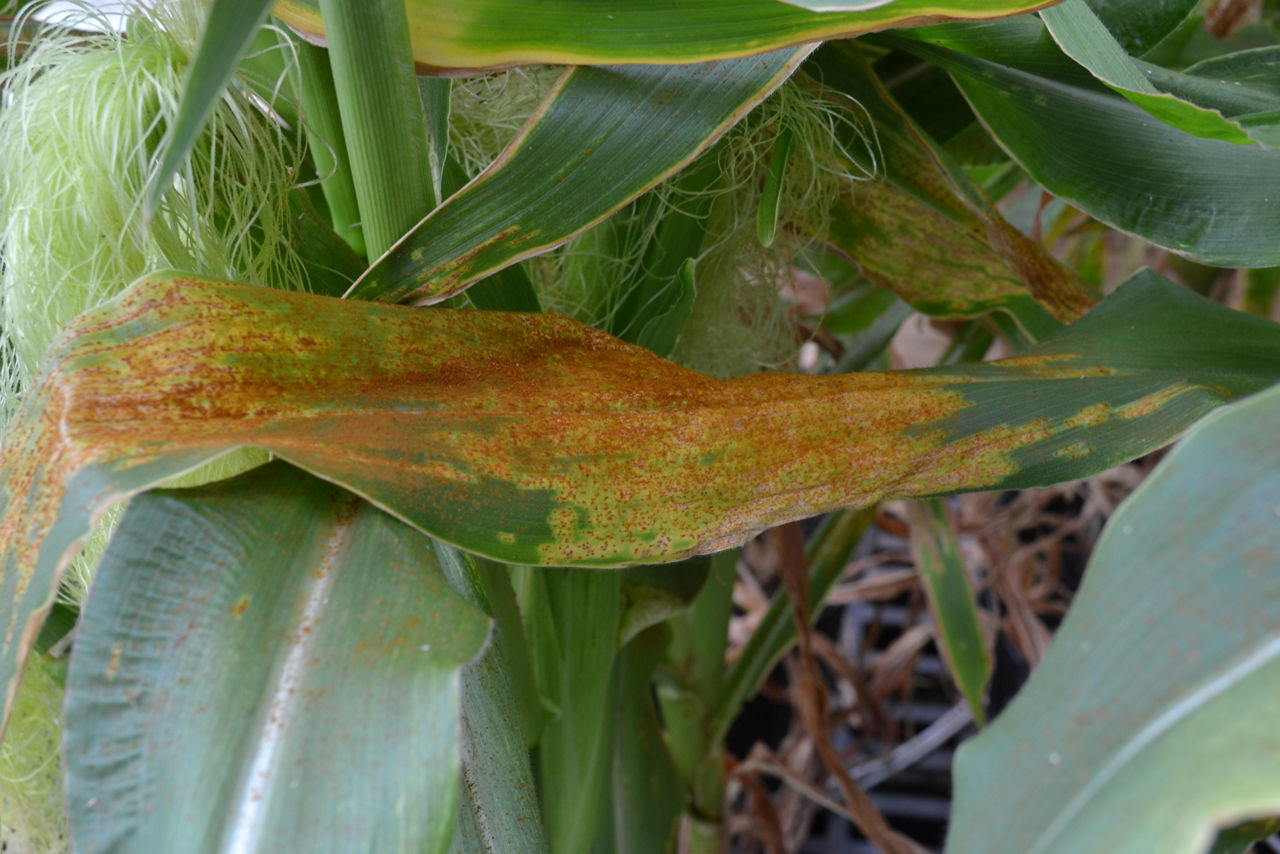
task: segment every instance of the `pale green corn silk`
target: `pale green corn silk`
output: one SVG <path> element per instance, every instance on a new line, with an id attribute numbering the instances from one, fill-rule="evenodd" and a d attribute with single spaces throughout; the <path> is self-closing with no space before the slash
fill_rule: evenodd
<path id="1" fill-rule="evenodd" d="M 491 163 L 522 127 L 564 72 L 563 68 L 544 66 L 523 66 L 496 73 L 484 74 L 457 80 L 452 87 L 449 149 L 470 176 L 474 176 Z"/>
<path id="2" fill-rule="evenodd" d="M 222 101 L 151 221 L 143 221 L 141 204 L 168 121 L 175 115 L 185 71 L 201 25 L 203 5 L 198 2 L 168 2 L 130 15 L 127 38 L 111 33 L 90 37 L 47 26 L 32 43 L 10 51 L 24 59 L 0 76 L 0 428 L 7 422 L 34 376 L 47 346 L 63 324 L 116 295 L 138 277 L 156 269 L 173 268 L 280 288 L 306 289 L 305 270 L 292 245 L 287 198 L 296 188 L 305 154 L 299 129 L 286 130 L 240 88 L 234 86 Z M 16 851 L 58 851 L 67 848 L 57 755 L 61 680 L 51 663 L 33 659 L 21 684 L 16 711 L 0 751 L 0 836 Z M 98 525 L 67 574 L 60 596 L 76 604 L 81 600 L 119 510 Z M 182 482 L 204 482 L 237 473 L 264 460 L 266 455 L 241 453 L 186 477 Z M 258 91 L 273 91 L 271 80 Z"/>
<path id="3" fill-rule="evenodd" d="M 5 331 L 11 339 L 18 377 L 29 382 L 55 332 L 75 315 L 110 298 L 143 273 L 168 267 L 277 287 L 304 288 L 305 271 L 290 247 L 286 198 L 303 155 L 298 135 L 280 130 L 235 86 L 220 102 L 207 128 L 152 220 L 143 222 L 141 199 L 156 162 L 166 123 L 176 112 L 184 72 L 199 23 L 200 4 L 172 3 L 130 19 L 128 38 L 110 33 L 88 39 L 47 28 L 27 50 L 23 61 L 0 77 L 5 104 L 0 116 L 0 253 L 4 266 L 0 283 Z"/>
<path id="4" fill-rule="evenodd" d="M 34 655 L 29 658 L 4 741 L 0 746 L 0 838 L 6 845 L 6 852 L 57 854 L 70 850 L 63 804 L 59 761 L 60 722 L 65 663 Z"/>
<path id="5" fill-rule="evenodd" d="M 49 26 L 19 52 L 24 60 L 0 76 L 0 377 L 0 424 L 7 423 L 56 332 L 75 316 L 108 300 L 141 275 L 165 267 L 292 290 L 308 287 L 304 268 L 292 245 L 287 197 L 296 187 L 305 154 L 299 129 L 286 130 L 237 85 L 225 95 L 152 220 L 143 220 L 141 199 L 155 166 L 167 122 L 176 114 L 185 71 L 201 25 L 204 4 L 183 0 L 132 12 L 126 38 L 112 32 L 90 37 Z M 77 601 L 110 527 L 110 518 L 97 531 L 69 574 L 64 596 Z M 201 482 L 236 473 L 266 459 L 262 454 L 239 454 L 194 477 Z"/>
<path id="6" fill-rule="evenodd" d="M 708 234 L 697 264 L 695 306 L 672 355 L 677 362 L 721 377 L 783 367 L 795 352 L 797 342 L 787 303 L 778 296 L 791 277 L 791 262 L 798 252 L 825 233 L 831 205 L 856 182 L 871 177 L 858 163 L 877 163 L 878 148 L 870 121 L 857 103 L 806 80 L 788 82 L 729 132 L 723 143 L 701 156 L 718 158 L 720 178 L 707 192 L 711 197 L 706 222 Z M 640 214 L 653 201 L 662 209 L 689 209 L 695 198 L 677 188 L 678 175 L 557 250 L 526 262 L 544 307 L 601 328 L 610 328 L 626 297 L 626 282 L 633 282 L 659 217 Z M 450 146 L 470 176 L 487 166 L 513 138 L 561 74 L 563 69 L 528 67 L 456 81 L 453 89 Z M 779 129 L 790 128 L 796 140 L 779 203 L 778 237 L 770 248 L 760 245 L 755 224 L 763 176 L 769 165 Z M 856 159 L 840 140 L 854 139 L 866 151 Z"/>
<path id="7" fill-rule="evenodd" d="M 719 177 L 710 189 L 705 224 L 707 234 L 696 267 L 696 296 L 692 313 L 677 342 L 672 358 L 682 364 L 716 376 L 733 376 L 783 367 L 797 351 L 796 326 L 780 293 L 790 281 L 794 256 L 826 232 L 830 208 L 839 196 L 850 191 L 853 183 L 871 177 L 858 163 L 876 163 L 877 144 L 859 106 L 806 82 L 788 82 L 727 134 L 724 142 L 701 156 L 718 158 Z M 559 250 L 531 262 L 540 297 L 547 308 L 606 329 L 615 322 L 614 314 L 626 301 L 625 284 L 643 261 L 644 250 L 660 218 L 639 213 L 654 202 L 662 209 L 689 210 L 698 199 L 678 187 L 678 175 L 635 202 Z M 781 192 L 777 240 L 767 249 L 758 240 L 756 221 L 764 175 L 772 158 L 777 134 L 788 127 L 796 140 Z M 839 140 L 855 139 L 868 153 L 855 159 Z"/>
<path id="8" fill-rule="evenodd" d="M 671 358 L 679 363 L 716 376 L 732 376 L 783 368 L 793 359 L 799 343 L 790 304 L 779 295 L 792 282 L 794 258 L 807 246 L 821 242 L 828 230 L 830 210 L 840 195 L 854 192 L 854 184 L 873 176 L 857 164 L 879 162 L 873 129 L 858 103 L 795 80 L 788 82 L 728 134 L 722 151 L 703 156 L 718 156 L 721 173 L 709 211 L 707 241 L 697 265 L 697 294 L 691 315 L 678 340 Z M 769 167 L 779 130 L 790 128 L 796 141 L 781 189 L 776 241 L 767 248 L 759 243 L 756 221 L 764 175 Z M 840 139 L 849 137 L 865 148 L 862 158 L 854 158 Z"/>

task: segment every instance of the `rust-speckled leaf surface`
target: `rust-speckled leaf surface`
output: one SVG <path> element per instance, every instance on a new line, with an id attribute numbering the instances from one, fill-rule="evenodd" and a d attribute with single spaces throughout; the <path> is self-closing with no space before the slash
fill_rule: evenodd
<path id="1" fill-rule="evenodd" d="M 1021 233 L 945 151 L 904 110 L 885 87 L 855 43 L 830 43 L 819 48 L 806 68 L 824 82 L 855 99 L 874 121 L 883 171 L 881 180 L 852 188 L 850 197 L 834 207 L 830 241 L 853 258 L 874 283 L 892 290 L 923 313 L 961 318 L 1000 309 L 1018 316 L 1029 295 L 1059 320 L 1070 323 L 1092 307 L 1100 296 L 1048 252 L 1043 245 Z"/>
<path id="2" fill-rule="evenodd" d="M 667 561 L 736 545 L 765 527 L 837 507 L 863 505 L 882 498 L 1051 482 L 1079 477 L 1161 446 L 1215 406 L 1280 379 L 1280 326 L 1208 302 L 1151 273 L 1141 273 L 1082 320 L 1016 359 L 959 368 L 821 377 L 769 374 L 724 381 L 698 374 L 561 316 L 437 310 L 432 312 L 196 280 L 175 274 L 142 279 L 109 305 L 80 317 L 55 344 L 41 378 L 8 431 L 0 461 L 4 508 L 0 521 L 0 676 L 11 704 L 18 668 L 54 595 L 58 574 L 105 505 L 238 446 L 257 446 L 349 489 L 441 540 L 511 563 L 610 566 Z"/>

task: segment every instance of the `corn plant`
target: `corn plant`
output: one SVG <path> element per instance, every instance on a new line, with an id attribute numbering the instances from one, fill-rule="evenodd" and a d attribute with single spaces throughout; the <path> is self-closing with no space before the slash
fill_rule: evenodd
<path id="1" fill-rule="evenodd" d="M 936 639 L 981 732 L 960 751 L 948 852 L 1241 851 L 1280 811 L 1270 707 L 1280 695 L 1280 603 L 1275 572 L 1280 512 L 1280 327 L 1270 320 L 1280 262 L 1280 92 L 1273 9 L 1235 30 L 1191 0 L 747 0 L 721 4 L 676 0 L 216 0 L 131 10 L 124 36 L 80 19 L 42 25 L 29 4 L 10 3 L 0 96 L 0 417 L 0 669 L 5 731 L 0 833 L 25 851 L 716 852 L 727 846 L 725 734 L 773 666 L 808 633 L 879 501 L 916 497 L 915 536 Z M 1158 449 L 1187 435 L 1109 523 L 1054 647 L 1010 708 L 986 725 L 990 646 L 939 495 L 1069 482 Z M 786 582 L 738 658 L 724 662 L 737 547 L 770 530 Z M 886 346 L 912 312 L 950 323 L 955 342 L 934 368 L 894 371 Z M 921 850 L 890 826 L 820 736 L 818 748 L 861 832 L 888 853 Z M 1159 247 L 1192 283 L 1233 269 L 1238 309 L 1130 261 Z M 796 298 L 802 280 L 824 283 L 817 308 Z M 807 544 L 792 522 L 827 514 Z"/>

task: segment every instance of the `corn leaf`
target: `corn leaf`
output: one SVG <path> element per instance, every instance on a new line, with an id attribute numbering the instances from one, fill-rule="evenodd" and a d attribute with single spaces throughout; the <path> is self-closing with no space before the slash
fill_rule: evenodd
<path id="1" fill-rule="evenodd" d="M 1063 2 L 1042 12 L 1041 19 L 1060 48 L 1109 87 L 1160 120 L 1196 136 L 1248 145 L 1267 142 L 1275 137 L 1280 98 L 1252 90 L 1243 90 L 1239 81 L 1191 77 L 1133 60 L 1083 0 L 1063 0 Z M 1159 85 L 1179 84 L 1184 98 L 1161 89 Z M 1244 114 L 1246 121 L 1232 120 L 1235 114 Z"/>
<path id="2" fill-rule="evenodd" d="M 807 49 L 789 49 L 751 58 L 684 66 L 648 66 L 575 69 L 567 73 L 507 150 L 472 182 L 421 221 L 362 277 L 350 293 L 354 298 L 394 301 L 436 302 L 513 263 L 552 248 L 599 221 L 684 166 L 784 81 L 807 54 Z"/>
<path id="3" fill-rule="evenodd" d="M 978 316 L 1002 310 L 1016 318 L 1026 318 L 1024 324 L 1033 332 L 1052 326 L 1053 320 L 1032 298 L 1023 281 L 998 252 L 992 249 L 982 228 L 963 228 L 889 183 L 878 181 L 859 186 L 850 197 L 833 208 L 829 234 L 833 246 L 853 260 L 869 282 L 897 294 L 918 311 L 934 317 L 959 318 Z"/>
<path id="4" fill-rule="evenodd" d="M 992 671 L 991 658 L 984 639 L 973 591 L 946 507 L 939 498 L 910 504 L 909 508 L 912 555 L 925 590 L 936 629 L 936 639 L 957 686 L 967 701 L 977 723 L 986 724 L 983 699 Z"/>
<path id="5" fill-rule="evenodd" d="M 544 0 L 535 5 L 519 0 L 406 0 L 415 58 L 426 74 L 534 63 L 597 65 L 619 63 L 683 63 L 746 56 L 807 42 L 858 35 L 887 28 L 950 20 L 979 20 L 1012 15 L 1045 7 L 1049 0 L 968 0 L 941 5 L 935 0 L 901 0 L 855 11 L 818 12 L 774 0 L 738 0 L 734 3 L 710 4 L 702 0 L 608 0 Z M 322 40 L 325 32 L 316 0 L 279 0 L 273 14 L 313 39 Z M 867 6 L 845 0 L 841 6 Z"/>
<path id="6" fill-rule="evenodd" d="M 459 816 L 450 850 L 456 854 L 490 854 L 497 851 L 514 851 L 541 854 L 549 850 L 529 761 L 529 753 L 519 727 L 512 724 L 520 719 L 510 683 L 508 660 L 503 652 L 491 643 L 482 658 L 463 668 L 459 743 L 463 778 L 459 800 Z"/>
<path id="7" fill-rule="evenodd" d="M 1097 294 L 1041 246 L 1017 230 L 954 160 L 920 128 L 886 90 L 857 47 L 850 44 L 830 44 L 818 50 L 804 68 L 830 87 L 845 93 L 861 105 L 874 122 L 881 162 L 864 166 L 882 177 L 854 186 L 846 198 L 834 207 L 828 240 L 856 262 L 871 282 L 893 291 L 921 312 L 937 316 L 968 317 L 1000 310 L 1015 316 L 1031 332 L 1053 326 L 1045 311 L 1064 322 L 1076 318 L 1096 302 Z"/>
<path id="8" fill-rule="evenodd" d="M 1149 51 L 1170 34 L 1194 11 L 1198 4 L 1197 0 L 1087 0 L 1090 9 L 1098 16 L 1127 52 L 1134 56 L 1140 56 Z"/>
<path id="9" fill-rule="evenodd" d="M 1198 137 L 1156 120 L 1149 113 L 1111 91 L 1062 53 L 1039 21 L 1030 17 L 989 24 L 922 28 L 909 40 L 896 35 L 893 42 L 947 69 L 987 127 L 1006 150 L 1047 190 L 1107 223 L 1208 264 L 1233 267 L 1275 266 L 1280 263 L 1280 211 L 1275 188 L 1280 185 L 1280 150 Z"/>
<path id="10" fill-rule="evenodd" d="M 644 632 L 620 649 L 616 669 L 612 716 L 615 720 L 611 785 L 613 794 L 614 850 L 617 854 L 664 854 L 678 851 L 679 818 L 686 805 L 687 796 L 675 766 L 653 698 L 653 676 L 669 641 L 670 631 L 659 625 Z"/>
<path id="11" fill-rule="evenodd" d="M 1280 427 L 1280 389 L 1272 389 L 1212 415 L 1190 433 L 1110 520 L 1091 558 L 1082 586 L 1045 659 L 1001 717 L 957 754 L 955 813 L 946 851 L 956 854 L 1060 854 L 1086 852 L 1196 854 L 1207 849 L 1216 831 L 1243 820 L 1280 814 L 1280 780 L 1274 771 L 1279 753 L 1271 710 L 1280 694 L 1280 582 L 1275 560 L 1280 547 L 1280 456 L 1274 439 Z"/>
<path id="12" fill-rule="evenodd" d="M 434 541 L 435 549 L 447 579 L 472 605 L 495 618 L 495 632 L 483 655 L 462 668 L 459 741 L 462 778 L 458 801 L 458 817 L 450 850 L 451 854 L 489 854 L 498 850 L 546 854 L 548 847 L 525 738 L 528 714 L 518 705 L 515 680 L 526 680 L 531 702 L 540 702 L 527 659 L 526 641 L 505 567 L 497 567 L 488 580 L 501 582 L 506 590 L 482 582 L 478 565 L 460 552 Z M 495 601 L 507 607 L 494 607 Z"/>
<path id="13" fill-rule="evenodd" d="M 448 846 L 458 787 L 459 670 L 486 642 L 489 622 L 449 588 L 426 537 L 350 493 L 277 461 L 234 480 L 197 489 L 153 491 L 131 503 L 102 561 L 80 623 L 67 690 L 66 765 L 72 833 L 78 850 L 193 852 L 342 851 L 381 849 L 443 852 Z"/>
<path id="14" fill-rule="evenodd" d="M 270 11 L 272 0 L 212 0 L 196 55 L 187 71 L 186 83 L 180 107 L 164 141 L 160 164 L 144 199 L 147 215 L 155 212 L 164 193 L 171 184 L 180 165 L 187 156 L 235 72 L 236 68 Z"/>
<path id="15" fill-rule="evenodd" d="M 237 447 L 256 446 L 347 488 L 441 540 L 509 563 L 606 566 L 668 561 L 733 546 L 768 526 L 838 507 L 866 505 L 881 498 L 1032 485 L 1080 477 L 1158 447 L 1223 402 L 1280 379 L 1280 325 L 1215 305 L 1145 271 L 1064 332 L 1007 361 L 923 371 L 822 377 L 768 374 L 724 381 L 697 374 L 563 317 L 443 310 L 428 312 L 167 275 L 143 278 L 106 307 L 83 315 L 58 340 L 36 385 L 6 433 L 0 464 L 4 509 L 0 519 L 0 679 L 12 704 L 19 668 L 53 599 L 60 571 L 105 506 Z"/>
<path id="16" fill-rule="evenodd" d="M 380 255 L 436 203 L 429 161 L 426 114 L 413 69 L 402 0 L 320 0 L 330 23 L 329 63 L 360 217 L 360 228 L 369 256 Z"/>
<path id="17" fill-rule="evenodd" d="M 896 0 L 783 0 L 781 1 L 804 9 L 819 12 L 842 11 L 859 11 L 886 5 Z"/>

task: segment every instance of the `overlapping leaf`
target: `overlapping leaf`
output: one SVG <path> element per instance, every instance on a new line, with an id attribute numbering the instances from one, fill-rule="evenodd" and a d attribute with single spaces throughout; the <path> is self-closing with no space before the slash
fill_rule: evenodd
<path id="1" fill-rule="evenodd" d="M 182 106 L 169 129 L 158 169 L 149 186 L 145 202 L 147 213 L 152 214 L 158 209 L 160 200 L 183 161 L 187 157 L 231 79 L 237 66 L 271 9 L 269 0 L 213 0 L 205 29 L 195 56 L 188 70 Z"/>
<path id="2" fill-rule="evenodd" d="M 1020 694 L 987 731 L 960 749 L 957 766 L 955 813 L 946 851 L 989 854 L 1146 853 L 1193 854 L 1207 850 L 1216 830 L 1244 820 L 1280 814 L 1280 782 L 1274 772 L 1280 753 L 1270 710 L 1280 698 L 1280 525 L 1280 458 L 1274 438 L 1280 427 L 1280 390 L 1273 389 L 1212 416 L 1194 430 L 1112 517 L 1092 557 L 1083 584 L 1049 652 Z"/>
<path id="3" fill-rule="evenodd" d="M 457 823 L 450 848 L 451 854 L 488 854 L 499 850 L 546 854 L 548 846 L 531 768 L 522 712 L 512 687 L 515 679 L 532 680 L 527 658 L 518 656 L 525 643 L 509 580 L 503 578 L 510 601 L 506 614 L 492 606 L 500 594 L 494 585 L 485 590 L 476 574 L 476 567 L 465 555 L 436 541 L 435 547 L 446 576 L 473 606 L 495 615 L 495 632 L 482 657 L 463 667 L 461 677 L 461 709 L 458 741 L 462 775 Z M 506 573 L 509 568 L 500 566 L 497 571 Z"/>
<path id="4" fill-rule="evenodd" d="M 739 0 L 733 3 L 709 4 L 700 0 L 669 0 L 660 4 L 645 0 L 547 0 L 534 4 L 516 0 L 407 0 L 414 55 L 422 71 L 446 72 L 534 63 L 595 65 L 617 63 L 685 63 L 752 55 L 791 45 L 943 20 L 978 20 L 1012 15 L 1044 7 L 1049 0 L 968 0 L 941 4 L 933 0 L 896 0 L 856 11 L 816 11 L 776 0 Z M 322 40 L 324 31 L 317 0 L 279 0 L 273 13 L 300 31 Z M 868 3 L 805 0 L 804 5 L 826 7 L 866 7 Z"/>
<path id="5" fill-rule="evenodd" d="M 803 48 L 778 51 L 761 56 L 686 66 L 640 66 L 575 69 L 566 73 L 526 127 L 490 167 L 411 230 L 358 281 L 351 294 L 354 298 L 399 301 L 436 302 L 509 265 L 553 247 L 601 220 L 682 167 L 741 118 L 786 79 L 809 51 Z"/>
<path id="6" fill-rule="evenodd" d="M 1139 57 L 1152 49 L 1175 30 L 1194 10 L 1198 4 L 1196 0 L 1087 0 L 1089 6 L 1128 53 Z"/>
<path id="7" fill-rule="evenodd" d="M 886 91 L 856 47 L 842 44 L 822 46 L 806 67 L 827 86 L 851 96 L 873 120 L 881 161 L 877 164 L 882 178 L 853 187 L 848 198 L 835 207 L 827 240 L 854 260 L 873 283 L 895 292 L 922 313 L 954 317 L 974 316 L 996 310 L 1007 311 L 1038 332 L 1053 324 L 1032 301 L 1066 322 L 1079 316 L 1096 301 L 1096 295 L 1039 244 L 1016 230 L 955 162 L 918 127 Z"/>
<path id="8" fill-rule="evenodd" d="M 1066 0 L 1042 12 L 1041 19 L 1061 49 L 1115 91 L 1162 121 L 1197 136 L 1240 144 L 1271 144 L 1280 139 L 1280 99 L 1262 89 L 1244 87 L 1239 79 L 1229 80 L 1183 74 L 1133 60 L 1083 0 Z M 1266 69 L 1275 77 L 1276 69 L 1273 61 Z M 1220 73 L 1228 67 L 1218 65 Z"/>
<path id="9" fill-rule="evenodd" d="M 101 564 L 79 626 L 67 692 L 66 763 L 72 836 L 79 851 L 239 852 L 388 850 L 445 851 L 458 789 L 459 668 L 478 653 L 488 635 L 488 621 L 449 588 L 426 537 L 351 494 L 277 461 L 230 482 L 196 489 L 151 492 L 131 504 Z"/>
<path id="10" fill-rule="evenodd" d="M 1035 317 L 1041 313 L 1023 282 L 986 240 L 983 231 L 963 228 L 888 183 L 876 182 L 858 187 L 853 199 L 835 206 L 829 234 L 832 244 L 853 259 L 870 282 L 897 293 L 919 312 L 938 317 L 974 317 L 994 311 L 1008 311 L 1011 315 Z"/>
<path id="11" fill-rule="evenodd" d="M 1061 52 L 1038 20 L 1028 17 L 989 24 L 924 28 L 907 40 L 895 35 L 896 43 L 947 69 L 997 140 L 1045 189 L 1118 228 L 1210 264 L 1247 267 L 1280 265 L 1280 150 L 1198 137 L 1152 118 L 1149 113 L 1106 88 Z"/>
<path id="12" fill-rule="evenodd" d="M 909 508 L 911 531 L 911 549 L 934 619 L 936 641 L 942 651 L 955 683 L 969 704 L 976 722 L 985 723 L 983 697 L 992 672 L 991 657 L 985 641 L 973 591 L 947 510 L 941 499 L 931 499 L 925 502 L 913 502 Z"/>
<path id="13" fill-rule="evenodd" d="M 1015 360 L 959 368 L 828 377 L 764 375 L 721 381 L 682 368 L 561 316 L 412 310 L 169 276 L 141 280 L 110 305 L 81 317 L 59 340 L 39 381 L 6 435 L 0 473 L 5 507 L 0 522 L 0 669 L 9 705 L 20 666 L 55 592 L 59 572 L 104 506 L 236 447 L 257 446 L 359 494 L 444 541 L 512 563 L 608 566 L 665 561 L 735 545 L 765 527 L 839 506 L 864 505 L 887 495 L 916 495 L 1043 483 L 1078 477 L 1157 447 L 1221 402 L 1280 379 L 1280 326 L 1208 302 L 1145 272 L 1076 324 Z"/>

